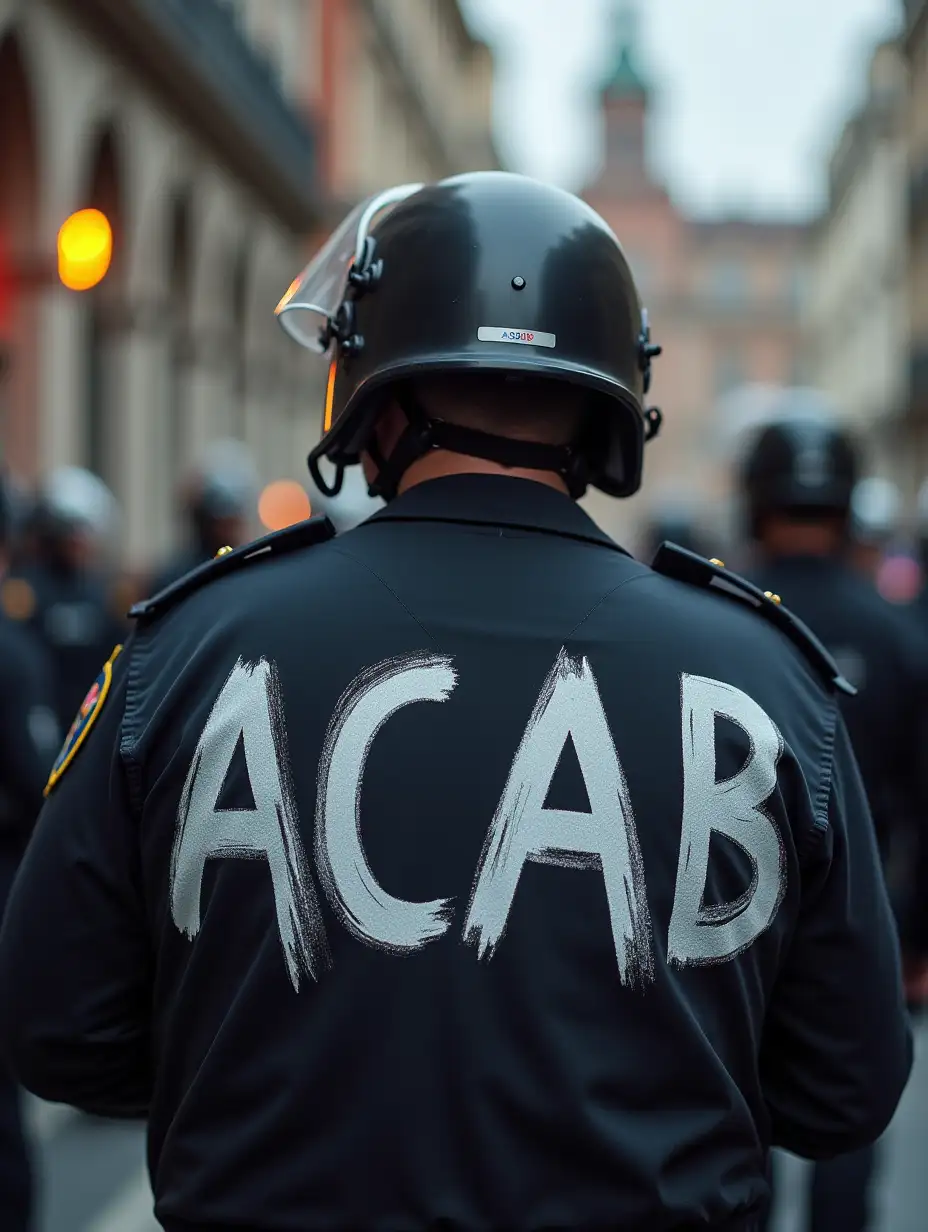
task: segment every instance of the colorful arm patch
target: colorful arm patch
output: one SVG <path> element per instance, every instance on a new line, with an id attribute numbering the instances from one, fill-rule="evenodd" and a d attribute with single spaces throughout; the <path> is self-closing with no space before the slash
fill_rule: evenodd
<path id="1" fill-rule="evenodd" d="M 109 659 L 86 695 L 67 735 L 50 773 L 44 792 L 46 798 L 67 771 L 85 740 L 102 709 L 111 687 L 113 667 L 115 660 L 123 648 L 118 644 Z"/>

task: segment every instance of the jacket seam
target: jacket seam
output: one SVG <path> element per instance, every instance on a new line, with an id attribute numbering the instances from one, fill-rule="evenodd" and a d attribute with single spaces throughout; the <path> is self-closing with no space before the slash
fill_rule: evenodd
<path id="1" fill-rule="evenodd" d="M 634 582 L 649 580 L 653 576 L 649 573 L 643 573 L 630 578 L 626 578 L 607 591 L 598 599 L 584 616 L 576 623 L 563 640 L 568 641 L 576 635 L 579 630 L 596 611 L 606 601 L 620 589 Z"/>
<path id="2" fill-rule="evenodd" d="M 804 837 L 799 854 L 801 859 L 808 857 L 821 841 L 830 828 L 828 809 L 833 787 L 834 775 L 834 757 L 839 711 L 837 699 L 832 698 L 832 704 L 827 716 L 823 751 L 820 766 L 821 773 L 819 783 L 813 801 L 813 824 L 810 832 Z"/>
<path id="3" fill-rule="evenodd" d="M 131 808 L 137 820 L 141 819 L 144 790 L 142 767 L 136 755 L 140 735 L 136 729 L 135 702 L 136 691 L 141 687 L 141 670 L 138 663 L 139 648 L 144 634 L 138 629 L 131 645 L 127 682 L 126 704 L 124 709 L 119 751 L 125 770 Z"/>
<path id="4" fill-rule="evenodd" d="M 422 631 L 432 644 L 437 645 L 437 641 L 435 637 L 389 584 L 369 565 L 345 549 L 332 547 L 332 550 L 367 571 L 388 592 L 407 615 Z"/>

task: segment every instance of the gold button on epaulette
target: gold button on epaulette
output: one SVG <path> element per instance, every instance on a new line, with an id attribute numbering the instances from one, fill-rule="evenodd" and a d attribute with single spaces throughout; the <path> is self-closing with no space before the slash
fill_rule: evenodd
<path id="1" fill-rule="evenodd" d="M 717 567 L 721 568 L 725 568 L 725 562 L 717 558 L 711 558 L 709 563 Z"/>
<path id="2" fill-rule="evenodd" d="M 765 591 L 764 594 L 766 598 L 775 604 L 779 605 L 782 601 L 780 596 L 774 593 L 769 591 Z"/>
<path id="3" fill-rule="evenodd" d="M 216 558 L 222 557 L 232 552 L 233 548 L 227 545 L 222 547 L 218 550 L 216 554 Z"/>

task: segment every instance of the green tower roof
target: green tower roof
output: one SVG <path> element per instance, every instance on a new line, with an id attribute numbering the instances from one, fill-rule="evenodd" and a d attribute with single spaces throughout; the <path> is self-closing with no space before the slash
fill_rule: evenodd
<path id="1" fill-rule="evenodd" d="M 611 71 L 604 85 L 604 93 L 612 97 L 635 97 L 648 95 L 648 85 L 637 63 L 638 10 L 636 6 L 626 0 L 621 0 L 615 10 L 614 21 L 616 50 Z"/>

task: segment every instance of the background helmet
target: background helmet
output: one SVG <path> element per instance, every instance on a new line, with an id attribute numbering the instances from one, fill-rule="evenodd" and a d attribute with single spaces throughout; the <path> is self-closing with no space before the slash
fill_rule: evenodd
<path id="1" fill-rule="evenodd" d="M 41 490 L 37 511 L 38 522 L 43 535 L 54 537 L 85 536 L 102 542 L 113 536 L 118 518 L 118 507 L 114 496 L 105 483 L 89 470 L 76 467 L 62 467 L 51 471 Z"/>
<path id="2" fill-rule="evenodd" d="M 209 447 L 193 478 L 189 501 L 192 514 L 196 522 L 231 519 L 247 519 L 253 515 L 257 501 L 259 481 L 256 469 L 247 447 L 236 439 L 216 441 Z"/>
<path id="3" fill-rule="evenodd" d="M 403 407 L 411 426 L 394 453 L 393 491 L 401 454 L 403 469 L 432 447 L 454 448 L 515 466 L 539 464 L 541 446 L 500 449 L 500 438 L 467 430 L 466 451 L 460 428 L 429 419 L 401 395 L 415 375 L 466 370 L 542 376 L 569 382 L 589 391 L 595 442 L 546 468 L 563 470 L 573 492 L 579 495 L 589 483 L 616 497 L 632 495 L 640 485 L 644 441 L 658 429 L 659 413 L 644 410 L 654 347 L 630 269 L 617 239 L 599 215 L 573 195 L 515 174 L 482 172 L 455 177 L 430 186 L 413 185 L 395 189 L 357 207 L 287 293 L 276 311 L 288 334 L 331 359 L 322 439 L 308 459 L 316 485 L 326 490 L 317 463 L 326 456 L 341 474 L 367 446 L 372 421 L 388 390 Z"/>
<path id="4" fill-rule="evenodd" d="M 765 514 L 778 513 L 815 517 L 824 514 L 848 515 L 858 474 L 858 461 L 854 444 L 845 429 L 835 421 L 820 417 L 808 418 L 797 417 L 773 424 L 761 429 L 748 450 L 742 473 L 742 485 L 753 525 Z"/>

